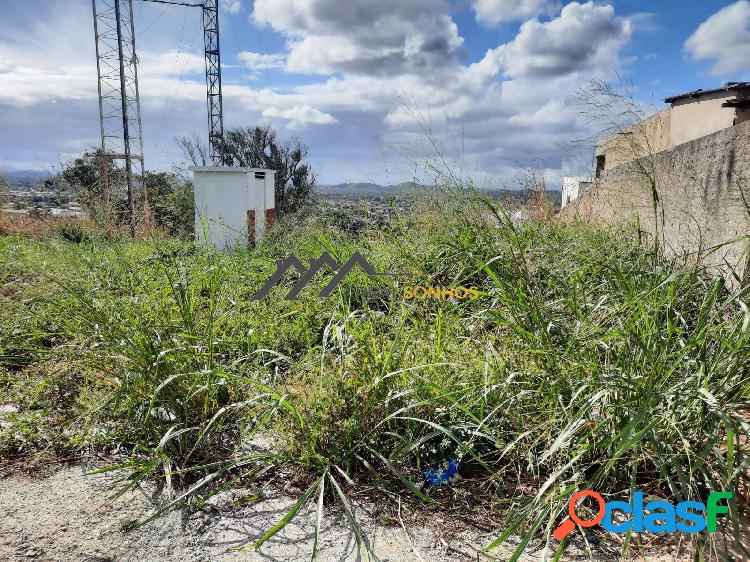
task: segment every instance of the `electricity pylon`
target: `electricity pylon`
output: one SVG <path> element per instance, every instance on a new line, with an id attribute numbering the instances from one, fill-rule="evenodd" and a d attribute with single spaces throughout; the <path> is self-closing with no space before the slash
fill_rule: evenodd
<path id="1" fill-rule="evenodd" d="M 143 193 L 145 218 L 148 227 L 149 216 L 147 191 L 145 183 L 141 111 L 138 84 L 138 73 L 132 0 L 92 0 L 96 44 L 102 156 L 104 163 L 105 201 L 109 191 L 108 173 L 109 161 L 124 160 L 127 186 L 129 218 L 131 235 L 135 236 L 136 227 L 135 198 L 134 186 L 137 180 Z"/>
<path id="2" fill-rule="evenodd" d="M 207 92 L 209 143 L 209 155 L 214 165 L 223 166 L 225 162 L 222 89 L 219 23 L 219 0 L 206 0 L 202 7 L 203 15 Z"/>
<path id="3" fill-rule="evenodd" d="M 134 185 L 137 177 L 143 193 L 144 203 L 144 216 L 148 230 L 150 216 L 145 176 L 142 125 L 138 78 L 138 61 L 136 50 L 132 0 L 92 0 L 96 44 L 102 157 L 103 161 L 104 197 L 108 214 L 109 186 L 108 175 L 109 161 L 123 160 L 125 164 L 131 234 L 135 237 L 136 219 L 134 200 Z M 207 91 L 209 155 L 214 165 L 221 166 L 225 164 L 225 156 L 219 22 L 219 0 L 206 0 L 199 4 L 177 0 L 140 0 L 142 1 L 201 8 L 203 17 Z"/>

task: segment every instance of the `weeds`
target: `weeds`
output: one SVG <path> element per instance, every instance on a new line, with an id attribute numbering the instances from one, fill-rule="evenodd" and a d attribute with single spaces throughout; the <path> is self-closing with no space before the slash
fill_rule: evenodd
<path id="1" fill-rule="evenodd" d="M 278 469 L 294 475 L 300 490 L 299 501 L 255 546 L 259 546 L 293 519 L 307 502 L 314 505 L 317 521 L 311 552 L 316 558 L 323 505 L 336 504 L 344 511 L 365 557 L 369 551 L 351 503 L 350 492 L 362 487 L 388 502 L 408 501 L 429 510 L 448 507 L 441 487 L 426 484 L 423 471 L 457 459 L 460 477 L 492 491 L 474 499 L 499 513 L 507 524 L 490 547 L 520 535 L 514 559 L 532 544 L 556 548 L 549 535 L 565 514 L 568 497 L 578 489 L 594 489 L 614 500 L 636 489 L 675 501 L 704 498 L 710 490 L 742 491 L 747 486 L 750 349 L 746 289 L 734 293 L 698 266 L 662 259 L 640 246 L 636 232 L 532 221 L 517 226 L 494 204 L 454 195 L 401 215 L 393 214 L 388 225 L 353 236 L 314 218 L 280 226 L 256 251 L 219 254 L 171 241 L 69 244 L 61 241 L 42 244 L 16 237 L 0 238 L 0 260 L 8 268 L 2 279 L 4 336 L 0 361 L 7 399 L 19 404 L 17 382 L 47 360 L 74 361 L 80 378 L 67 386 L 66 419 L 86 419 L 74 428 L 80 442 L 102 430 L 130 454 L 111 468 L 129 468 L 122 492 L 147 479 L 158 479 L 169 498 L 155 516 L 172 507 L 198 501 L 238 481 L 260 481 Z M 262 301 L 250 300 L 281 258 L 293 253 L 306 261 L 325 251 L 342 262 L 358 250 L 381 272 L 409 272 L 422 285 L 475 285 L 483 296 L 470 301 L 400 299 L 403 280 L 380 281 L 388 290 L 363 299 L 364 275 L 350 274 L 328 300 L 315 297 L 330 275 L 319 274 L 297 302 L 283 300 L 294 280 L 290 278 Z M 259 434 L 273 435 L 274 447 L 261 449 L 252 444 Z M 50 389 L 60 380 L 51 368 L 43 378 Z M 599 549 L 620 550 L 606 539 Z"/>

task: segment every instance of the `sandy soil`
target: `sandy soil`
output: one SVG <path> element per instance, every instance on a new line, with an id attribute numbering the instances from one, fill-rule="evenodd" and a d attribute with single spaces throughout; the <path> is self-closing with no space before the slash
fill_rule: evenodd
<path id="1" fill-rule="evenodd" d="M 288 498 L 265 499 L 251 504 L 238 504 L 236 500 L 252 493 L 249 489 L 221 493 L 207 508 L 192 514 L 172 512 L 140 529 L 125 532 L 126 524 L 150 514 L 154 504 L 146 492 L 130 493 L 112 502 L 108 500 L 112 493 L 113 475 L 86 475 L 86 466 L 65 467 L 45 478 L 14 474 L 0 481 L 0 561 L 34 560 L 98 562 L 113 561 L 159 562 L 166 561 L 293 561 L 310 559 L 314 516 L 309 508 L 257 552 L 250 545 L 284 515 L 293 502 Z M 449 542 L 441 540 L 435 530 L 409 529 L 409 537 L 403 528 L 378 526 L 365 516 L 362 520 L 374 550 L 382 561 L 410 562 L 484 559 L 471 547 L 484 544 L 485 538 L 467 533 Z M 356 542 L 339 514 L 327 514 L 322 528 L 320 561 L 358 561 Z"/>
<path id="2" fill-rule="evenodd" d="M 115 475 L 89 475 L 96 466 L 66 466 L 47 476 L 14 474 L 0 479 L 0 562 L 36 561 L 115 562 L 262 561 L 285 562 L 309 560 L 314 529 L 314 507 L 305 508 L 295 520 L 257 551 L 251 546 L 288 511 L 294 501 L 272 490 L 264 491 L 265 498 L 258 501 L 242 501 L 257 496 L 257 490 L 238 489 L 220 493 L 199 511 L 192 513 L 173 511 L 139 529 L 126 531 L 130 523 L 148 516 L 156 505 L 151 496 L 154 490 L 142 490 L 111 500 Z M 485 555 L 477 550 L 489 542 L 491 536 L 467 530 L 456 536 L 441 531 L 441 522 L 437 519 L 430 528 L 405 522 L 406 527 L 377 525 L 362 506 L 357 513 L 377 557 L 384 562 L 422 562 L 507 560 L 509 551 L 493 551 L 494 558 Z M 354 538 L 341 513 L 326 511 L 318 559 L 324 562 L 360 560 Z M 686 559 L 686 550 L 677 558 L 675 545 L 662 545 L 659 554 L 647 554 L 631 559 L 663 562 Z M 588 559 L 571 544 L 564 560 Z M 525 562 L 544 559 L 540 551 L 524 557 Z M 744 530 L 741 541 L 750 541 L 749 524 Z M 730 548 L 735 561 L 745 557 Z"/>

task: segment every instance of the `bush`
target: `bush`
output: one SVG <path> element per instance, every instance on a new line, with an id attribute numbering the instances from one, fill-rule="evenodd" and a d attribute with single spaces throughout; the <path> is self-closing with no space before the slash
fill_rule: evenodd
<path id="1" fill-rule="evenodd" d="M 147 183 L 149 198 L 149 203 L 154 226 L 168 234 L 183 239 L 191 239 L 194 233 L 195 217 L 193 188 L 192 183 L 174 174 L 168 173 L 147 173 Z"/>
<path id="2" fill-rule="evenodd" d="M 56 224 L 52 230 L 55 235 L 70 243 L 79 244 L 90 243 L 94 240 L 92 234 L 80 225 L 73 223 L 62 223 L 60 224 Z"/>

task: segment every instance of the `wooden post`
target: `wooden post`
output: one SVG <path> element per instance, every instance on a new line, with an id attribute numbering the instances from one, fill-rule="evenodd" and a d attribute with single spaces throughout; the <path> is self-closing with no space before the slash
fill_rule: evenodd
<path id="1" fill-rule="evenodd" d="M 103 193 L 105 221 L 107 241 L 111 242 L 112 238 L 112 221 L 110 205 L 109 173 L 109 159 L 107 155 L 103 153 L 102 160 Z"/>
<path id="2" fill-rule="evenodd" d="M 248 246 L 251 248 L 255 247 L 256 241 L 256 218 L 254 210 L 247 210 L 247 230 Z"/>

